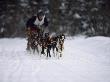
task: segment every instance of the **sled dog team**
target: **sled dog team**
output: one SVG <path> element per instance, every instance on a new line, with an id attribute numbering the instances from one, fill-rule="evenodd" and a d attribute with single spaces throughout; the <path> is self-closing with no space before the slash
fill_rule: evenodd
<path id="1" fill-rule="evenodd" d="M 61 34 L 57 36 L 50 36 L 50 34 L 48 33 L 43 34 L 43 32 L 39 32 L 35 33 L 31 33 L 33 34 L 29 33 L 28 35 L 28 39 L 26 40 L 28 40 L 27 45 L 27 50 L 31 52 L 32 53 L 33 51 L 34 55 L 36 51 L 39 55 L 40 53 L 40 56 L 43 55 L 47 57 L 51 57 L 53 54 L 54 58 L 55 56 L 62 57 L 63 49 L 64 49 L 64 45 L 65 35 L 63 34 Z"/>

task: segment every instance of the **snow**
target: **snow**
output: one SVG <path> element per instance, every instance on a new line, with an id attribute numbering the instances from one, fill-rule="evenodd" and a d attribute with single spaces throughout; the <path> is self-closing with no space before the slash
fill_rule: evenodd
<path id="1" fill-rule="evenodd" d="M 29 5 L 26 3 L 21 3 L 20 5 L 23 7 L 27 7 Z"/>
<path id="2" fill-rule="evenodd" d="M 21 38 L 9 39 L 8 38 L 0 39 L 0 82 L 110 82 L 110 38 L 106 37 L 102 37 L 100 36 L 96 37 L 86 38 L 82 36 L 76 36 L 78 37 L 74 37 L 66 38 L 65 44 L 63 57 L 59 59 L 53 57 L 48 59 L 45 59 L 45 57 L 39 57 L 38 54 L 29 54 L 29 53 L 25 51 L 26 47 L 26 40 Z"/>
<path id="3" fill-rule="evenodd" d="M 5 28 L 3 26 L 0 30 L 1 33 L 5 31 Z"/>
<path id="4" fill-rule="evenodd" d="M 82 22 L 82 26 L 83 28 L 87 28 L 88 24 L 87 22 L 83 21 Z"/>
<path id="5" fill-rule="evenodd" d="M 92 8 L 91 10 L 92 12 L 100 10 L 97 8 Z"/>
<path id="6" fill-rule="evenodd" d="M 77 13 L 75 13 L 74 16 L 74 18 L 79 19 L 82 17 Z"/>
<path id="7" fill-rule="evenodd" d="M 65 3 L 62 3 L 60 7 L 60 9 L 63 9 L 61 10 L 66 9 Z"/>

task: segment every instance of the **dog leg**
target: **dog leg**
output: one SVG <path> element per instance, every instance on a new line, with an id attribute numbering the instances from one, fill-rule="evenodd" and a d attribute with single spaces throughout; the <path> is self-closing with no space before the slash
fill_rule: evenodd
<path id="1" fill-rule="evenodd" d="M 53 46 L 53 52 L 55 58 L 55 48 Z"/>
<path id="2" fill-rule="evenodd" d="M 50 52 L 51 49 L 49 45 L 47 48 L 47 57 L 51 57 Z"/>

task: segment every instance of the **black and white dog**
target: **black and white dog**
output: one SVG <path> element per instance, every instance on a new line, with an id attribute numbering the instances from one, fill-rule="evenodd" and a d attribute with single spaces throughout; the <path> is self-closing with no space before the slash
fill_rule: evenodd
<path id="1" fill-rule="evenodd" d="M 59 56 L 62 57 L 62 52 L 64 48 L 64 44 L 65 36 L 66 35 L 62 34 L 55 37 L 52 37 L 52 46 L 51 44 L 52 47 L 54 56 Z M 58 54 L 59 54 L 60 55 L 58 55 Z"/>

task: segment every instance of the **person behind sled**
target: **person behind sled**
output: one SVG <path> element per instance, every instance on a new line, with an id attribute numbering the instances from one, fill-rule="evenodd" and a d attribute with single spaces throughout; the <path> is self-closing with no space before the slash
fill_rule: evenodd
<path id="1" fill-rule="evenodd" d="M 35 40 L 33 39 L 38 39 L 38 38 L 43 36 L 43 32 L 47 29 L 48 23 L 47 18 L 45 16 L 44 12 L 41 11 L 37 13 L 37 16 L 33 16 L 29 19 L 28 20 L 26 23 L 26 30 L 27 42 L 28 40 L 27 44 L 27 48 L 25 49 L 30 50 L 31 47 L 32 49 L 32 43 L 35 43 Z M 41 29 L 41 27 L 42 27 L 42 28 Z"/>

